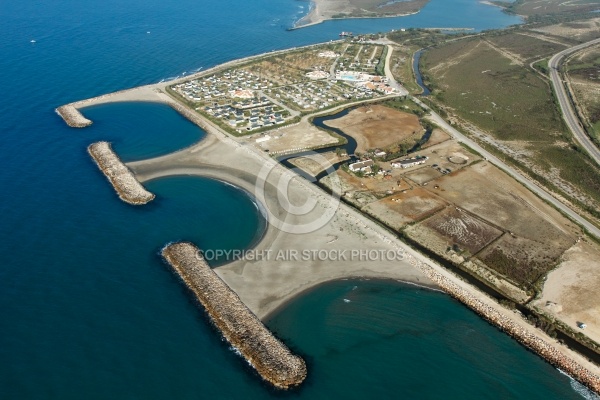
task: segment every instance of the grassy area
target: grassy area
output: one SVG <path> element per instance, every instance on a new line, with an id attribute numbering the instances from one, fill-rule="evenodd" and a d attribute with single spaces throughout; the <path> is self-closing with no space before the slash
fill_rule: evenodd
<path id="1" fill-rule="evenodd" d="M 376 66 L 375 71 L 377 75 L 384 76 L 385 74 L 385 65 L 386 59 L 388 52 L 388 47 L 386 46 L 383 50 L 382 54 Z"/>
<path id="2" fill-rule="evenodd" d="M 563 50 L 568 46 L 557 43 L 539 39 L 538 37 L 529 36 L 531 33 L 525 31 L 515 30 L 514 33 L 507 34 L 503 32 L 491 36 L 487 36 L 487 40 L 494 45 L 519 57 L 525 62 L 529 62 L 542 57 L 550 56 Z"/>
<path id="3" fill-rule="evenodd" d="M 554 105 L 550 89 L 547 84 L 532 71 L 519 65 L 496 50 L 481 38 L 458 41 L 426 51 L 422 59 L 422 67 L 426 83 L 438 99 L 451 106 L 459 116 L 494 134 L 499 140 L 510 140 L 544 141 L 560 135 L 563 129 L 561 117 Z"/>
<path id="4" fill-rule="evenodd" d="M 518 43 L 524 35 L 511 32 L 505 34 L 479 38 L 470 38 L 445 44 L 431 49 L 424 54 L 422 68 L 427 83 L 433 90 L 433 101 L 443 105 L 448 113 L 488 132 L 503 149 L 502 155 L 546 186 L 560 193 L 596 217 L 600 215 L 597 205 L 600 200 L 600 169 L 583 153 L 573 141 L 563 122 L 549 85 L 528 66 L 542 52 L 560 51 L 560 47 L 541 45 L 530 50 Z M 598 55 L 591 55 L 581 61 L 586 67 L 572 69 L 590 76 L 589 65 L 597 62 Z M 600 117 L 600 98 L 591 96 L 598 108 L 592 108 L 592 115 Z M 546 58 L 536 63 L 534 67 L 543 72 L 547 65 Z M 519 56 L 524 62 L 518 63 L 510 54 Z M 593 119 L 593 125 L 600 126 L 599 119 Z M 525 39 L 528 44 L 537 42 Z M 599 79 L 596 68 L 594 76 Z"/>

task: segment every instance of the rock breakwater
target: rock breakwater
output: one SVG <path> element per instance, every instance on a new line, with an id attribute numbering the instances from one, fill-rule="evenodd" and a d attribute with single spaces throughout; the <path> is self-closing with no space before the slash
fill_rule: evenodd
<path id="1" fill-rule="evenodd" d="M 541 356 L 554 366 L 568 374 L 595 392 L 600 394 L 600 377 L 589 370 L 573 359 L 562 352 L 554 345 L 517 323 L 494 307 L 487 304 L 436 271 L 430 266 L 417 261 L 415 266 L 447 293 L 473 310 L 482 317 L 508 334 L 515 339 Z"/>
<path id="2" fill-rule="evenodd" d="M 70 104 L 68 105 L 64 105 L 56 109 L 56 111 L 70 127 L 83 128 L 91 125 L 92 121 L 86 118 L 81 114 L 77 108 Z"/>
<path id="3" fill-rule="evenodd" d="M 100 169 L 109 180 L 122 200 L 133 205 L 140 205 L 145 204 L 154 199 L 155 195 L 144 188 L 137 180 L 132 172 L 123 163 L 112 149 L 109 142 L 97 142 L 92 144 L 88 148 L 88 152 Z"/>
<path id="4" fill-rule="evenodd" d="M 201 256 L 197 247 L 191 243 L 182 242 L 169 245 L 162 250 L 162 255 L 194 293 L 206 310 L 212 321 L 217 326 L 229 343 L 239 350 L 241 354 L 266 381 L 279 388 L 286 389 L 290 387 L 299 385 L 305 379 L 307 372 L 304 360 L 294 354 L 266 328 L 262 322 L 258 319 L 220 277 L 212 270 Z"/>

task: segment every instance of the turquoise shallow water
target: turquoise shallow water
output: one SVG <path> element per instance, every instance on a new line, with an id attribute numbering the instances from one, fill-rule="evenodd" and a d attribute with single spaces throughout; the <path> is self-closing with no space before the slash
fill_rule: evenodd
<path id="1" fill-rule="evenodd" d="M 161 246 L 172 240 L 191 240 L 204 248 L 244 248 L 252 245 L 263 226 L 254 204 L 244 193 L 218 182 L 189 177 L 176 177 L 147 183 L 158 199 L 144 207 L 131 207 L 120 201 L 85 152 L 91 141 L 110 140 L 123 159 L 132 160 L 158 155 L 190 145 L 205 134 L 169 108 L 154 104 L 123 104 L 94 107 L 85 112 L 96 123 L 86 130 L 69 129 L 52 111 L 61 104 L 151 82 L 237 58 L 271 50 L 335 39 L 341 30 L 370 32 L 412 26 L 466 26 L 481 29 L 502 27 L 519 21 L 475 0 L 432 0 L 419 15 L 401 19 L 336 21 L 292 32 L 285 30 L 307 10 L 308 3 L 294 0 L 226 0 L 218 2 L 137 0 L 58 0 L 51 3 L 27 0 L 0 5 L 0 85 L 4 90 L 0 103 L 0 186 L 2 190 L 0 235 L 0 399 L 158 399 L 324 397 L 362 398 L 372 393 L 385 397 L 436 397 L 454 379 L 453 397 L 472 398 L 578 398 L 568 379 L 443 295 L 384 283 L 344 304 L 348 284 L 325 286 L 287 306 L 268 324 L 309 360 L 310 374 L 306 387 L 283 395 L 264 386 L 213 330 L 181 284 L 157 256 Z M 436 369 L 435 380 L 423 381 L 428 366 Z M 349 314 L 344 306 L 363 306 Z"/>

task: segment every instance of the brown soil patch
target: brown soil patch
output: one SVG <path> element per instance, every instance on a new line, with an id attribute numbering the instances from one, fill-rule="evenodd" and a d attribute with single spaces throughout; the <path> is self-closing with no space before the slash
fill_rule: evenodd
<path id="1" fill-rule="evenodd" d="M 558 268 L 551 272 L 548 276 L 544 286 L 541 298 L 535 302 L 535 305 L 545 312 L 556 316 L 573 328 L 578 329 L 576 323 L 581 322 L 587 323 L 587 327 L 583 333 L 595 341 L 600 343 L 600 292 L 598 288 L 600 284 L 600 249 L 598 245 L 581 241 L 564 253 Z"/>
<path id="2" fill-rule="evenodd" d="M 430 218 L 422 224 L 448 238 L 462 249 L 466 249 L 472 254 L 476 253 L 503 233 L 494 227 L 464 211 L 460 211 L 452 207 Z"/>
<path id="3" fill-rule="evenodd" d="M 429 166 L 425 166 L 414 171 L 406 174 L 406 176 L 417 184 L 421 185 L 442 176 L 442 173 L 438 170 Z"/>
<path id="4" fill-rule="evenodd" d="M 421 220 L 443 209 L 448 204 L 438 197 L 423 189 L 419 188 L 410 190 L 387 197 L 379 201 L 370 204 L 363 210 L 387 223 L 395 229 L 399 229 L 407 224 Z"/>
<path id="5" fill-rule="evenodd" d="M 528 286 L 553 267 L 558 257 L 573 244 L 579 231 L 565 218 L 489 163 L 484 162 L 466 168 L 433 181 L 429 185 L 436 184 L 440 186 L 439 196 L 474 214 L 500 229 L 509 232 L 477 256 L 491 268 L 520 285 Z"/>
<path id="6" fill-rule="evenodd" d="M 253 144 L 262 149 L 268 150 L 272 153 L 280 153 L 292 150 L 309 149 L 328 144 L 337 144 L 339 140 L 323 130 L 319 129 L 306 121 L 301 121 L 299 124 L 266 133 L 272 138 L 266 142 L 256 143 L 255 141 L 260 135 L 253 136 L 247 140 Z"/>
<path id="7" fill-rule="evenodd" d="M 447 134 L 444 130 L 437 128 L 433 130 L 431 135 L 429 139 L 425 144 L 420 147 L 423 149 L 428 148 L 451 139 L 450 135 Z"/>
<path id="8" fill-rule="evenodd" d="M 332 120 L 326 122 L 326 125 L 340 129 L 347 134 L 353 137 L 357 142 L 357 152 L 363 152 L 372 149 L 385 149 L 393 145 L 403 143 L 414 144 L 421 138 L 424 132 L 417 116 L 413 114 L 404 112 L 380 105 L 367 106 L 360 107 L 349 112 L 346 116 Z"/>
<path id="9" fill-rule="evenodd" d="M 561 254 L 569 247 L 568 242 L 562 243 L 562 246 L 555 246 L 548 242 L 526 238 L 513 236 L 506 234 L 491 246 L 482 252 L 479 257 L 486 265 L 520 285 L 529 287 L 543 275 L 553 268 Z"/>

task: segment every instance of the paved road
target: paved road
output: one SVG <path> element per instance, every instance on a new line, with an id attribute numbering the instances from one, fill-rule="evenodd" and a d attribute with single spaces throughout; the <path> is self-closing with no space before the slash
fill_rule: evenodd
<path id="1" fill-rule="evenodd" d="M 586 219 L 558 200 L 551 194 L 525 177 L 520 174 L 514 169 L 470 139 L 454 128 L 449 124 L 440 116 L 432 110 L 425 104 L 415 97 L 410 97 L 414 102 L 430 112 L 432 121 L 433 121 L 445 130 L 457 140 L 472 148 L 492 163 L 529 189 L 543 199 L 548 202 L 561 211 L 570 218 L 582 226 L 591 234 L 600 239 L 600 229 L 593 225 Z M 408 91 L 399 84 L 394 78 L 389 68 L 389 61 L 393 50 L 391 46 L 388 46 L 388 52 L 385 67 L 385 72 L 390 84 L 398 89 L 401 95 L 407 95 Z M 589 41 L 586 45 L 592 44 Z"/>
<path id="2" fill-rule="evenodd" d="M 393 48 L 390 44 L 387 47 L 387 52 L 384 69 L 385 74 L 389 81 L 389 85 L 397 90 L 399 95 L 403 96 L 408 95 L 408 91 L 397 82 L 393 76 L 391 72 L 390 65 L 391 57 L 393 52 Z"/>
<path id="3" fill-rule="evenodd" d="M 457 140 L 472 148 L 492 163 L 525 186 L 541 198 L 548 202 L 568 216 L 574 221 L 581 225 L 590 233 L 600 239 L 600 229 L 593 225 L 586 219 L 558 200 L 551 194 L 525 177 L 520 174 L 514 169 L 506 164 L 501 160 L 455 129 L 450 125 L 440 116 L 419 100 L 415 98 L 411 99 L 426 109 L 431 110 L 431 119 L 437 124 L 453 136 Z"/>
<path id="4" fill-rule="evenodd" d="M 586 47 L 596 44 L 600 44 L 600 38 L 593 40 L 564 50 L 552 57 L 549 62 L 551 81 L 558 99 L 562 112 L 564 120 L 578 142 L 599 165 L 600 163 L 600 151 L 590 139 L 581 125 L 578 117 L 572 106 L 561 78 L 558 68 L 564 57 Z"/>

